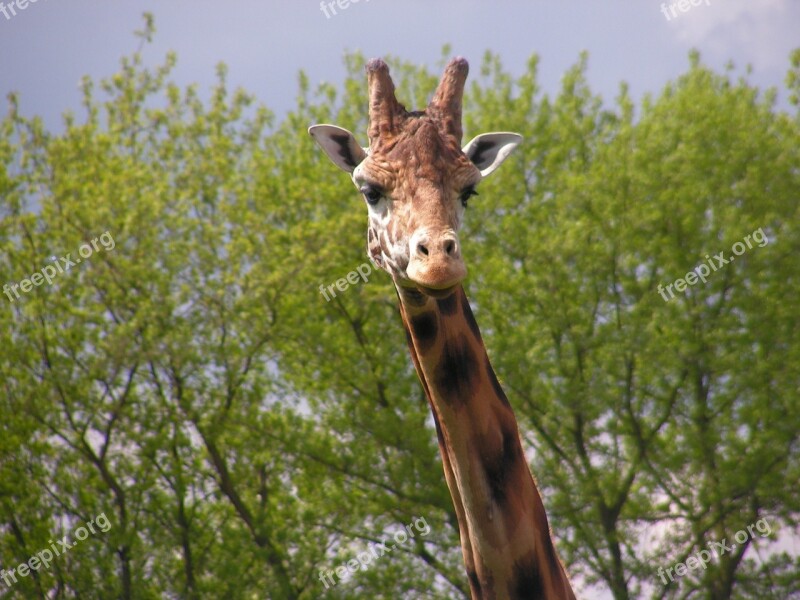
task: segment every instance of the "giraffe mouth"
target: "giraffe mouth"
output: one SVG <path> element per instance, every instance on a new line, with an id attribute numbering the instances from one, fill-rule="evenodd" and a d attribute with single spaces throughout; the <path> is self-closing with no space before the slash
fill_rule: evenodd
<path id="1" fill-rule="evenodd" d="M 422 293 L 428 296 L 438 299 L 446 298 L 452 294 L 458 286 L 458 284 L 453 285 L 445 288 L 433 288 L 417 284 L 417 289 Z"/>

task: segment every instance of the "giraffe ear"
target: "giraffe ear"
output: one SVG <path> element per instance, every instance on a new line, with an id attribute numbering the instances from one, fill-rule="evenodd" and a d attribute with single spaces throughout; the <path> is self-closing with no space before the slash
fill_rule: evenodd
<path id="1" fill-rule="evenodd" d="M 307 130 L 336 166 L 351 174 L 359 163 L 363 161 L 366 156 L 366 152 L 358 143 L 352 133 L 338 126 L 323 124 L 312 126 Z"/>
<path id="2" fill-rule="evenodd" d="M 474 138 L 463 148 L 463 152 L 481 172 L 482 176 L 486 177 L 499 167 L 516 146 L 520 144 L 523 138 L 519 134 L 508 132 L 494 132 L 479 135 Z"/>

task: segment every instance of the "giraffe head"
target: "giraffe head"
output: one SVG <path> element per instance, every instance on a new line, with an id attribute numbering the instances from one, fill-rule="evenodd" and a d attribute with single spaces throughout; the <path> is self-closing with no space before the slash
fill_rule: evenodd
<path id="1" fill-rule="evenodd" d="M 495 170 L 522 139 L 516 133 L 488 133 L 477 136 L 462 149 L 462 97 L 469 64 L 462 58 L 454 58 L 447 66 L 431 101 L 424 111 L 408 112 L 397 100 L 388 67 L 380 58 L 367 63 L 369 94 L 369 146 L 363 149 L 350 131 L 331 125 L 313 125 L 308 131 L 336 165 L 350 174 L 357 189 L 362 193 L 368 209 L 368 254 L 375 265 L 387 271 L 398 287 L 416 289 L 426 295 L 438 297 L 448 296 L 467 275 L 458 234 L 470 196 L 475 195 L 479 182 Z"/>

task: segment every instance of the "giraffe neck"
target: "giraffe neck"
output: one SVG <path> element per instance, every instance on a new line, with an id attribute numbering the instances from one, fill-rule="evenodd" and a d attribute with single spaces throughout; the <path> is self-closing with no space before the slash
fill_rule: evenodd
<path id="1" fill-rule="evenodd" d="M 406 330 L 411 356 L 432 410 L 446 479 L 454 504 L 459 525 L 462 549 L 473 598 L 575 598 L 555 550 L 542 501 L 524 457 L 515 416 L 489 361 L 477 324 L 461 285 L 446 299 L 434 299 L 412 290 L 397 286 L 401 316 Z"/>

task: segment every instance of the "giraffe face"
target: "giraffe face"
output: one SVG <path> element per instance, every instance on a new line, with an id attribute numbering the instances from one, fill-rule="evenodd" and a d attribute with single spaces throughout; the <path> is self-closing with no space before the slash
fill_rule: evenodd
<path id="1" fill-rule="evenodd" d="M 417 288 L 425 294 L 437 296 L 446 295 L 467 276 L 458 233 L 460 229 L 469 197 L 473 195 L 482 176 L 479 170 L 466 156 L 455 142 L 442 134 L 434 121 L 426 116 L 417 116 L 405 122 L 402 133 L 389 144 L 384 144 L 369 153 L 352 172 L 353 182 L 364 198 L 368 213 L 368 254 L 375 264 L 388 272 L 399 286 Z"/>
<path id="2" fill-rule="evenodd" d="M 470 195 L 475 195 L 478 183 L 500 165 L 522 138 L 515 133 L 491 133 L 480 135 L 461 149 L 461 96 L 468 65 L 464 59 L 454 59 L 448 66 L 431 103 L 425 111 L 409 113 L 395 100 L 393 84 L 384 61 L 374 60 L 367 64 L 370 92 L 370 146 L 362 149 L 350 132 L 332 125 L 314 125 L 308 131 L 337 166 L 350 173 L 355 186 L 363 196 L 368 212 L 368 255 L 375 264 L 389 273 L 398 287 L 416 289 L 429 296 L 444 297 L 453 292 L 467 274 L 458 235 Z"/>

